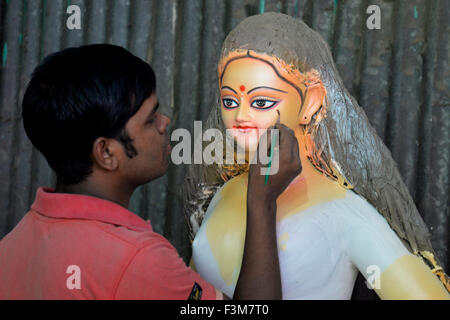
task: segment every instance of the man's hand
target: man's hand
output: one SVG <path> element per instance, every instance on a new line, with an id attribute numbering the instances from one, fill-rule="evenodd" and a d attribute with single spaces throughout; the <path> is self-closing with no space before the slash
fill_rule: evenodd
<path id="1" fill-rule="evenodd" d="M 272 157 L 273 161 L 280 160 L 276 165 L 277 173 L 267 176 L 264 174 L 266 165 L 264 166 L 259 163 L 250 165 L 249 176 L 249 196 L 270 201 L 275 201 L 295 177 L 299 175 L 302 169 L 299 153 L 299 148 L 298 143 L 293 131 L 284 125 L 278 122 L 275 126 L 271 128 L 262 136 L 260 141 L 268 141 L 267 150 L 268 154 L 272 150 L 274 153 Z M 275 134 L 278 138 L 279 142 L 273 148 L 271 138 Z M 260 148 L 266 147 L 259 144 L 257 154 L 259 156 Z M 277 134 L 273 129 L 278 130 Z"/>

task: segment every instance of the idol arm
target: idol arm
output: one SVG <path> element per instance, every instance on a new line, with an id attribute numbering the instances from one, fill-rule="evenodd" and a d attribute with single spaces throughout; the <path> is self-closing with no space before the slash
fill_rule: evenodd
<path id="1" fill-rule="evenodd" d="M 386 220 L 376 209 L 366 202 L 360 202 L 358 208 L 354 208 L 346 213 L 343 223 L 346 227 L 344 234 L 346 238 L 345 249 L 353 263 L 365 277 L 368 283 L 375 291 L 381 299 L 450 299 L 450 295 L 447 290 L 422 259 L 410 253 L 397 235 L 390 227 Z"/>
<path id="2" fill-rule="evenodd" d="M 380 282 L 380 288 L 375 290 L 381 299 L 406 299 L 435 300 L 450 300 L 450 295 L 441 282 L 431 271 L 421 258 L 414 255 L 406 255 L 397 259 L 385 270 L 381 273 Z"/>

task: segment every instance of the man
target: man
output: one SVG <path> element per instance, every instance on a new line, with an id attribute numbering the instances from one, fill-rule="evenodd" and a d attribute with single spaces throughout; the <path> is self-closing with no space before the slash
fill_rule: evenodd
<path id="1" fill-rule="evenodd" d="M 184 264 L 176 251 L 165 238 L 152 231 L 151 225 L 127 209 L 131 195 L 136 188 L 164 174 L 167 170 L 170 147 L 166 129 L 170 120 L 158 112 L 158 100 L 155 92 L 156 82 L 154 73 L 149 65 L 122 48 L 109 45 L 95 45 L 67 49 L 49 56 L 36 68 L 23 99 L 23 120 L 26 133 L 35 147 L 42 152 L 57 176 L 56 189 L 40 188 L 31 209 L 19 223 L 0 243 L 0 299 L 220 299 L 224 296 Z M 284 150 L 299 150 L 293 132 L 281 125 L 276 125 L 280 132 L 280 168 L 278 174 L 271 176 L 267 185 L 263 185 L 259 163 L 250 167 L 249 181 L 246 246 L 239 280 L 233 299 L 281 299 L 281 288 L 275 229 L 276 199 L 301 169 L 298 153 Z"/>

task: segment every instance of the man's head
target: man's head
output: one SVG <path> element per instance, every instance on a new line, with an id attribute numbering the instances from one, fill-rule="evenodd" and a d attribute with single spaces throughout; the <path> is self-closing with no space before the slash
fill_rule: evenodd
<path id="1" fill-rule="evenodd" d="M 157 112 L 156 81 L 154 72 L 149 65 L 122 48 L 110 45 L 92 45 L 75 48 L 70 48 L 48 56 L 36 69 L 28 86 L 23 100 L 22 111 L 25 131 L 33 144 L 45 157 L 50 165 L 56 172 L 59 182 L 66 185 L 78 184 L 94 175 L 103 179 L 118 179 L 131 185 L 141 185 L 165 173 L 168 165 L 168 138 L 165 131 L 170 120 Z"/>

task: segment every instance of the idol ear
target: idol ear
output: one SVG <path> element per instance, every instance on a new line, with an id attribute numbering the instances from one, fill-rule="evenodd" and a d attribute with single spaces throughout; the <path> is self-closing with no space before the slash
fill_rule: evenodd
<path id="1" fill-rule="evenodd" d="M 325 99 L 326 95 L 326 91 L 321 82 L 317 82 L 306 87 L 304 98 L 304 102 L 302 104 L 302 108 L 299 115 L 299 124 L 306 125 L 310 123 L 312 117 L 319 109 L 322 105 Z"/>

